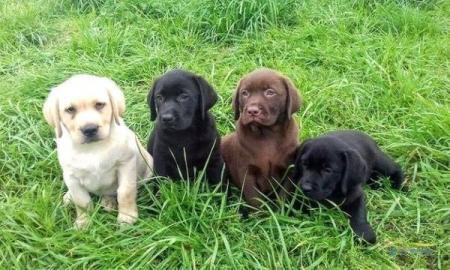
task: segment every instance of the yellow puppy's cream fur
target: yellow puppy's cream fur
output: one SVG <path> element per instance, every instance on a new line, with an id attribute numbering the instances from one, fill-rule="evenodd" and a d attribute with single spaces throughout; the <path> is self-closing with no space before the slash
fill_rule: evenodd
<path id="1" fill-rule="evenodd" d="M 121 117 L 125 109 L 125 102 L 123 94 L 119 87 L 111 79 L 88 75 L 74 75 L 63 83 L 52 89 L 44 105 L 43 111 L 46 121 L 55 129 L 58 158 L 63 171 L 63 178 L 69 192 L 63 197 L 65 202 L 71 201 L 75 204 L 77 212 L 76 228 L 84 228 L 88 223 L 87 209 L 91 206 L 90 193 L 102 196 L 102 205 L 108 210 L 114 209 L 117 197 L 118 215 L 118 222 L 131 224 L 135 222 L 138 216 L 136 201 L 138 179 L 149 178 L 152 174 L 153 159 L 142 146 L 133 132 L 126 126 Z M 93 126 L 98 129 L 94 139 L 85 136 L 82 129 Z"/>

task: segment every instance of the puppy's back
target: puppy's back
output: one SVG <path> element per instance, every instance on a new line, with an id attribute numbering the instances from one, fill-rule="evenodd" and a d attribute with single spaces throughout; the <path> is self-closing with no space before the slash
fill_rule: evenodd
<path id="1" fill-rule="evenodd" d="M 366 158 L 369 158 L 374 155 L 380 150 L 375 140 L 367 134 L 363 132 L 355 130 L 344 130 L 340 131 L 334 131 L 323 135 L 324 138 L 332 138 L 337 140 L 343 143 L 349 147 L 349 148 L 357 151 Z"/>
<path id="2" fill-rule="evenodd" d="M 324 134 L 323 136 L 328 136 L 338 138 L 343 141 L 350 143 L 369 144 L 373 144 L 377 145 L 373 138 L 369 136 L 369 135 L 363 132 L 355 130 L 343 130 L 341 131 L 335 131 Z"/>

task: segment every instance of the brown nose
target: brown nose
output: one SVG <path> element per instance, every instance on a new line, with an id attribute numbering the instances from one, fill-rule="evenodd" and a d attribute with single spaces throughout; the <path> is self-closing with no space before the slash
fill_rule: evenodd
<path id="1" fill-rule="evenodd" d="M 251 105 L 249 106 L 248 106 L 246 110 L 247 114 L 249 114 L 251 116 L 257 116 L 261 113 L 261 109 L 257 106 L 255 105 Z"/>

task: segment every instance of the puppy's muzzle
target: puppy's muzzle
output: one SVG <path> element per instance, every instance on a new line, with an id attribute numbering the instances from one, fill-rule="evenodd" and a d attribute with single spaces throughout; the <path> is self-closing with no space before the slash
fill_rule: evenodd
<path id="1" fill-rule="evenodd" d="M 311 192 L 313 190 L 313 186 L 309 183 L 303 183 L 301 186 L 302 190 L 305 192 Z"/>
<path id="2" fill-rule="evenodd" d="M 249 105 L 246 109 L 246 114 L 247 112 L 248 116 L 253 117 L 259 116 L 262 112 L 262 107 L 257 105 Z"/>
<path id="3" fill-rule="evenodd" d="M 99 126 L 94 124 L 89 124 L 84 126 L 80 129 L 82 133 L 86 138 L 91 139 L 97 136 L 99 128 Z"/>
<path id="4" fill-rule="evenodd" d="M 165 113 L 167 114 L 162 114 L 161 117 L 161 121 L 165 124 L 169 124 L 174 122 L 175 118 L 173 114 Z"/>
<path id="5" fill-rule="evenodd" d="M 302 189 L 304 193 L 309 194 L 314 193 L 321 192 L 321 189 L 318 184 L 314 182 L 309 180 L 304 180 L 306 181 L 301 182 L 301 189 Z"/>

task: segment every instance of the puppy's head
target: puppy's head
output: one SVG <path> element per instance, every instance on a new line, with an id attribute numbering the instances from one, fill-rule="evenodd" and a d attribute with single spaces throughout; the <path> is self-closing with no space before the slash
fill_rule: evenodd
<path id="1" fill-rule="evenodd" d="M 235 114 L 235 120 L 240 119 L 244 125 L 255 124 L 263 126 L 271 126 L 290 119 L 292 114 L 299 110 L 301 102 L 298 91 L 289 79 L 279 74 L 275 71 L 268 69 L 259 69 L 254 71 L 242 78 L 236 90 L 233 102 L 233 106 Z"/>
<path id="2" fill-rule="evenodd" d="M 356 151 L 351 149 L 340 143 L 325 137 L 316 138 L 305 141 L 299 148 L 295 164 L 294 180 L 299 184 L 305 195 L 315 200 L 322 200 L 328 198 L 335 190 L 340 189 L 339 192 L 345 196 L 354 187 L 363 182 L 366 177 L 367 171 L 367 167 L 366 163 L 360 155 Z"/>
<path id="3" fill-rule="evenodd" d="M 152 122 L 156 119 L 160 127 L 167 130 L 184 130 L 190 127 L 196 119 L 203 120 L 206 116 L 208 111 L 217 101 L 217 95 L 212 86 L 203 78 L 192 73 L 181 70 L 171 70 L 155 81 L 149 93 L 147 101 L 150 108 Z"/>
<path id="4" fill-rule="evenodd" d="M 43 110 L 46 121 L 55 129 L 56 136 L 60 137 L 67 131 L 73 142 L 79 144 L 84 144 L 102 140 L 109 136 L 112 123 L 120 125 L 121 121 L 121 116 L 125 109 L 125 102 L 123 94 L 119 87 L 111 79 L 88 75 L 74 75 L 66 81 L 52 89 L 43 106 Z"/>

